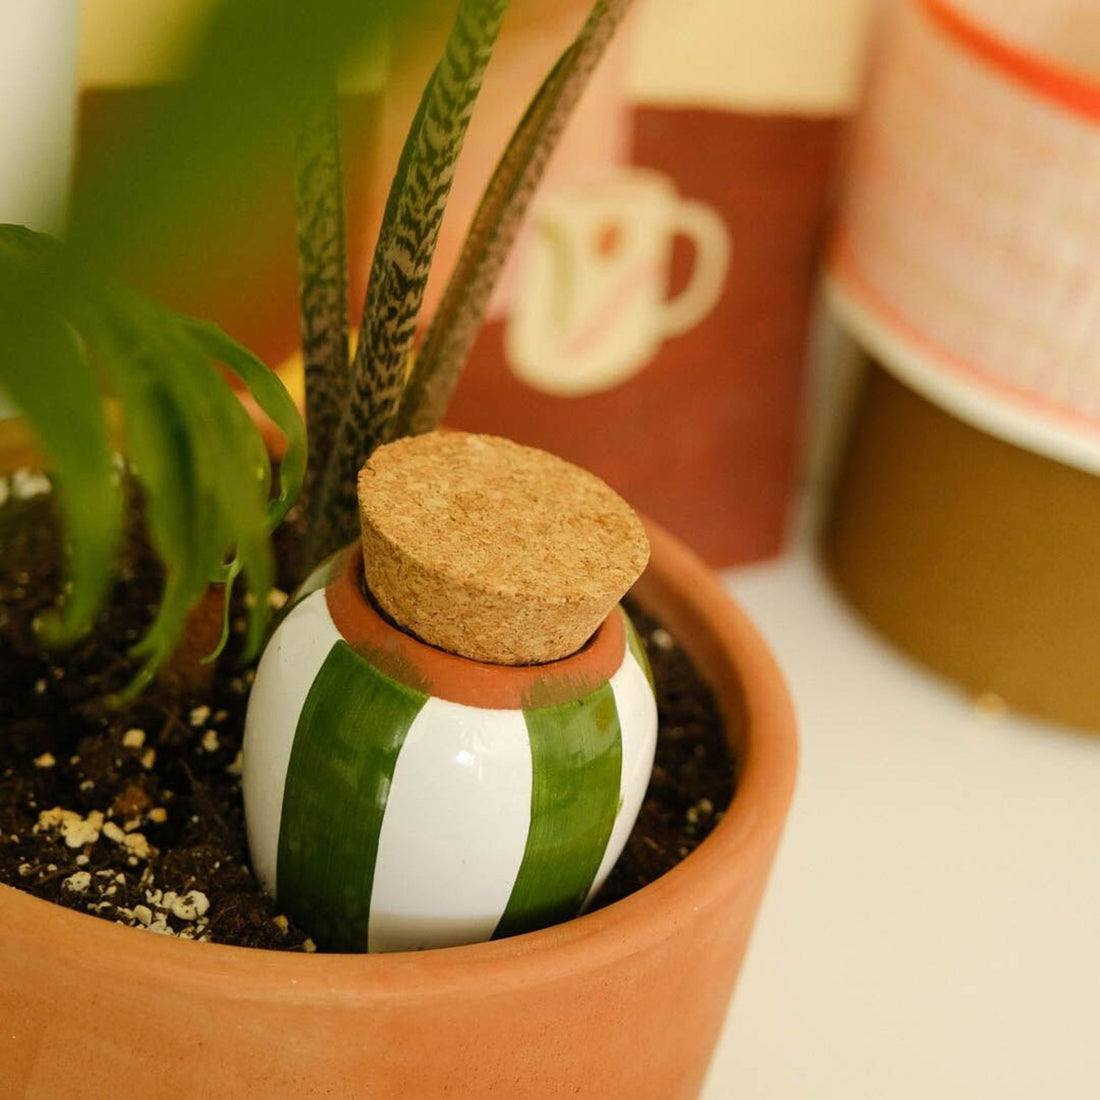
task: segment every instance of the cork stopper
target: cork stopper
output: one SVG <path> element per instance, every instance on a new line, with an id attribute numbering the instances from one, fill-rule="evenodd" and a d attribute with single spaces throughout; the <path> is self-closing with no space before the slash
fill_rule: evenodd
<path id="1" fill-rule="evenodd" d="M 644 569 L 650 549 L 641 522 L 626 503 L 599 478 L 552 455 L 496 437 L 444 431 L 402 439 L 378 449 L 360 471 L 358 483 L 365 577 L 375 600 L 395 621 L 427 643 L 474 660 L 511 665 L 543 663 L 563 658 L 580 649 Z"/>

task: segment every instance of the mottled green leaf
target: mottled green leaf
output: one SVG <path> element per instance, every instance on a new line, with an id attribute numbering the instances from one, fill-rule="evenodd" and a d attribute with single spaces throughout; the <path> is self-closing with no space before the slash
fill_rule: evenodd
<path id="1" fill-rule="evenodd" d="M 393 424 L 393 436 L 431 431 L 443 416 L 480 327 L 496 282 L 546 165 L 569 118 L 604 50 L 633 0 L 597 0 L 582 30 L 543 82 L 516 129 L 486 189 L 441 303 L 416 357 Z"/>
<path id="2" fill-rule="evenodd" d="M 352 372 L 349 398 L 314 502 L 308 558 L 315 562 L 357 534 L 356 474 L 374 448 L 389 437 L 389 427 L 401 397 L 431 263 L 457 161 L 508 0 L 462 0 L 443 53 L 426 87 L 404 145 L 388 198 L 370 274 Z"/>

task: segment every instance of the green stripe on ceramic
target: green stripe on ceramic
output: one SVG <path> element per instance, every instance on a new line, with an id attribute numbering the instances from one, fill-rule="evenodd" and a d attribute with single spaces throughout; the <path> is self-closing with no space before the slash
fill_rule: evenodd
<path id="1" fill-rule="evenodd" d="M 624 609 L 620 606 L 619 610 L 623 618 L 629 650 L 641 668 L 647 679 L 651 690 L 656 696 L 655 682 L 645 649 L 637 632 L 629 616 Z"/>
<path id="2" fill-rule="evenodd" d="M 296 727 L 283 800 L 277 866 L 278 906 L 309 930 L 316 944 L 329 951 L 366 951 L 370 904 L 380 830 L 396 761 L 409 728 L 428 697 L 393 681 L 365 661 L 344 641 L 334 643 L 309 691 Z"/>
<path id="3" fill-rule="evenodd" d="M 611 686 L 606 684 L 583 699 L 570 703 L 524 711 L 532 758 L 531 820 L 522 862 L 504 913 L 493 934 L 497 939 L 544 927 L 575 916 L 584 902 L 601 862 L 619 808 L 622 749 L 620 722 Z"/>

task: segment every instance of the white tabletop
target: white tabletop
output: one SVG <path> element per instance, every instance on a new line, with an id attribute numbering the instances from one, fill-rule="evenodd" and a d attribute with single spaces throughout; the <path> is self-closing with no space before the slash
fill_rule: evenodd
<path id="1" fill-rule="evenodd" d="M 814 1100 L 1094 1099 L 1100 1095 L 1100 734 L 1092 737 L 1016 717 L 983 713 L 965 695 L 889 648 L 841 602 L 803 541 L 781 561 L 728 572 L 729 587 L 759 624 L 787 675 L 800 718 L 801 764 L 797 792 L 782 847 L 703 1096 L 707 1100 Z"/>

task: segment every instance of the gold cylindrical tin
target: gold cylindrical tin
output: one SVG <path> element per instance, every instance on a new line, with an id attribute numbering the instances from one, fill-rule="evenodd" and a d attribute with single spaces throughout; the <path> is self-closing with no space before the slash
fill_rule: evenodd
<path id="1" fill-rule="evenodd" d="M 823 553 L 827 568 L 846 597 L 880 632 L 920 661 L 977 693 L 995 693 L 1012 708 L 1068 724 L 1100 731 L 1100 478 L 994 438 L 958 420 L 903 385 L 879 366 L 870 367 L 824 530 Z"/>

